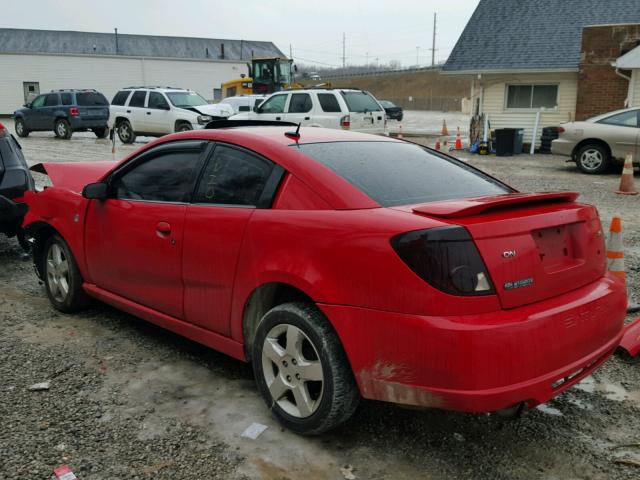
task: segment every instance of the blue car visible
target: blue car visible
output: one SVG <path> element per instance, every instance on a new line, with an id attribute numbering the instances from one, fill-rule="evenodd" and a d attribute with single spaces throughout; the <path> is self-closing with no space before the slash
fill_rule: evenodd
<path id="1" fill-rule="evenodd" d="M 22 108 L 14 112 L 16 134 L 20 137 L 27 137 L 31 131 L 53 131 L 57 138 L 69 139 L 75 131 L 91 131 L 99 138 L 106 138 L 108 134 L 109 103 L 103 94 L 92 89 L 79 90 L 73 89 L 57 90 L 39 96 Z"/>

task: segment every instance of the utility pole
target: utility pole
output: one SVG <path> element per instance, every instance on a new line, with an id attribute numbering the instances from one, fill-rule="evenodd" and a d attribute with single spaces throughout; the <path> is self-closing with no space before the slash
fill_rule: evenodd
<path id="1" fill-rule="evenodd" d="M 289 46 L 290 54 L 289 58 L 292 59 L 293 59 L 292 49 L 292 45 L 290 44 Z"/>
<path id="2" fill-rule="evenodd" d="M 366 52 L 366 65 L 368 68 L 369 62 L 369 52 Z"/>
<path id="3" fill-rule="evenodd" d="M 419 65 L 419 53 L 420 47 L 418 46 L 416 46 L 416 67 L 420 66 Z"/>
<path id="4" fill-rule="evenodd" d="M 346 35 L 347 34 L 343 33 L 342 52 L 343 50 L 342 60 L 342 64 L 344 70 L 346 67 Z"/>
<path id="5" fill-rule="evenodd" d="M 433 34 L 432 46 L 431 50 L 432 54 L 432 64 L 431 62 L 432 69 L 435 65 L 435 61 L 436 41 L 436 31 L 437 13 L 434 12 Z"/>

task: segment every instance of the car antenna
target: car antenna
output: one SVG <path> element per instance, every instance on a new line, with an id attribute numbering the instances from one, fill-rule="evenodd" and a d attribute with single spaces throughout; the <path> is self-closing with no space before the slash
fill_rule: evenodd
<path id="1" fill-rule="evenodd" d="M 301 122 L 300 122 L 297 127 L 296 131 L 294 132 L 285 132 L 285 135 L 286 137 L 296 139 L 296 142 L 300 137 L 300 133 L 299 133 L 301 125 Z"/>

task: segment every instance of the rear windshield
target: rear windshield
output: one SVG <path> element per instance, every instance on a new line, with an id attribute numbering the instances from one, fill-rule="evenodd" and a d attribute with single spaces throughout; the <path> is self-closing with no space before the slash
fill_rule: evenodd
<path id="1" fill-rule="evenodd" d="M 356 91 L 352 92 L 341 92 L 345 100 L 350 112 L 361 113 L 365 112 L 378 111 L 382 110 L 376 100 L 367 92 Z"/>
<path id="2" fill-rule="evenodd" d="M 302 152 L 328 167 L 384 207 L 407 205 L 454 199 L 503 194 L 514 191 L 507 186 L 460 161 L 436 155 L 417 145 L 397 142 L 375 142 L 344 142 L 301 144 L 291 148 L 299 148 Z"/>
<path id="3" fill-rule="evenodd" d="M 80 106 L 105 106 L 109 105 L 108 101 L 102 94 L 95 92 L 85 92 L 76 94 L 77 104 Z"/>

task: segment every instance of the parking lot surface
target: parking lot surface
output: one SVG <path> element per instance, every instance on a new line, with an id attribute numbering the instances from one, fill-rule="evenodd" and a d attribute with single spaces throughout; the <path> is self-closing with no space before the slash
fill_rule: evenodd
<path id="1" fill-rule="evenodd" d="M 251 367 L 100 303 L 79 315 L 63 315 L 52 309 L 28 259 L 24 259 L 16 241 L 0 238 L 0 417 L 0 479 L 48 479 L 54 466 L 69 464 L 80 479 L 212 479 L 329 480 L 350 478 L 365 479 L 638 479 L 640 468 L 617 463 L 620 458 L 640 462 L 640 417 L 640 364 L 630 365 L 615 357 L 588 379 L 542 407 L 525 412 L 519 419 L 506 420 L 493 415 L 473 415 L 430 410 L 411 410 L 376 402 L 363 402 L 352 419 L 340 429 L 318 438 L 302 438 L 284 430 L 272 419 L 254 387 Z M 640 198 L 612 194 L 619 181 L 619 172 L 596 177 L 580 174 L 574 165 L 554 156 L 479 157 L 461 153 L 461 157 L 522 191 L 576 190 L 583 201 L 597 205 L 606 230 L 612 214 L 622 214 L 631 295 L 640 299 Z M 70 141 L 58 140 L 45 131 L 20 140 L 28 163 L 119 159 L 139 147 L 119 144 L 113 157 L 110 144 L 90 134 L 75 134 Z M 241 435 L 253 422 L 269 427 L 254 440 Z M 48 380 L 50 388 L 36 392 L 28 387 Z"/>

